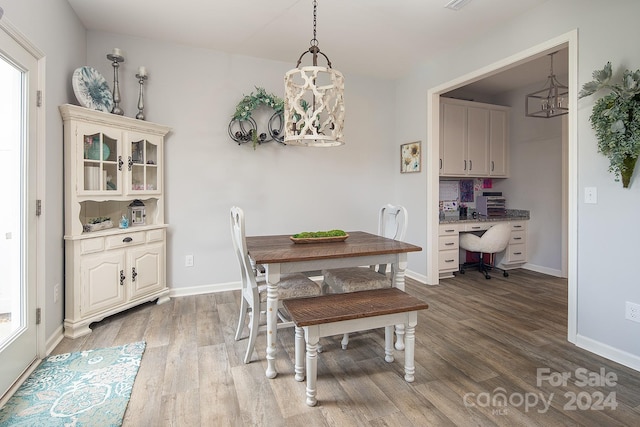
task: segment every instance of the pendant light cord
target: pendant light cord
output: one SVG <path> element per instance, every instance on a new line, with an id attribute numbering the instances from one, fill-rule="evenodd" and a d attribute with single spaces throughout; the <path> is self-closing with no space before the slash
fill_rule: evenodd
<path id="1" fill-rule="evenodd" d="M 303 56 L 307 53 L 311 53 L 313 58 L 312 62 L 313 66 L 318 66 L 318 60 L 317 62 L 318 55 L 322 55 L 326 59 L 328 68 L 332 68 L 332 64 L 327 55 L 321 52 L 318 45 L 319 43 L 317 39 L 317 32 L 316 28 L 317 24 L 317 0 L 313 0 L 313 37 L 310 42 L 310 48 L 306 51 L 301 54 L 296 65 L 296 68 L 300 66 Z"/>
<path id="2" fill-rule="evenodd" d="M 317 13 L 317 1 L 315 0 L 313 2 L 313 38 L 310 42 L 311 47 L 312 46 L 316 46 L 318 45 L 318 41 L 316 37 L 316 33 Z"/>

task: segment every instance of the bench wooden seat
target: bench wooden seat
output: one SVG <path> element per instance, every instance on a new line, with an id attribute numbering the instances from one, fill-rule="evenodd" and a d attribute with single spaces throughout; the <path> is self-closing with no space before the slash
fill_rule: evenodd
<path id="1" fill-rule="evenodd" d="M 306 374 L 307 378 L 306 395 L 306 404 L 313 407 L 317 404 L 316 394 L 318 338 L 385 327 L 385 361 L 393 363 L 393 329 L 395 324 L 405 324 L 405 381 L 414 382 L 415 368 L 414 364 L 415 330 L 417 322 L 417 311 L 429 308 L 426 303 L 396 288 L 384 288 L 372 290 L 340 294 L 332 294 L 315 297 L 286 300 L 283 304 L 296 326 L 295 349 L 295 380 L 304 381 L 305 371 L 303 366 L 304 344 L 306 340 Z"/>

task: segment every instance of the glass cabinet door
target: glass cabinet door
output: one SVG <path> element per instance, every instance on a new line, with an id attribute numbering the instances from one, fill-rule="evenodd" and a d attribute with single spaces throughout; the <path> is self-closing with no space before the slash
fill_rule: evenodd
<path id="1" fill-rule="evenodd" d="M 107 193 L 111 194 L 121 192 L 120 186 L 122 163 L 121 157 L 118 153 L 119 132 L 115 131 L 111 132 L 107 131 L 103 132 L 92 133 L 90 129 L 86 129 L 78 128 L 78 136 L 82 138 L 82 167 L 78 171 L 78 188 L 85 193 Z"/>
<path id="2" fill-rule="evenodd" d="M 129 171 L 130 178 L 128 193 L 159 193 L 161 189 L 160 157 L 161 149 L 159 140 L 154 140 L 149 137 L 137 137 L 133 136 L 130 140 Z"/>

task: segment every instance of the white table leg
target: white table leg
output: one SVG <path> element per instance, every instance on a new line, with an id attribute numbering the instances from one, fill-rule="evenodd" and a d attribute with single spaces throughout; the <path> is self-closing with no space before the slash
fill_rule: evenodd
<path id="1" fill-rule="evenodd" d="M 393 286 L 403 291 L 405 290 L 405 271 L 408 264 L 407 260 L 407 256 L 404 252 L 398 255 L 397 261 L 392 267 L 393 279 Z M 405 333 L 403 324 L 399 324 L 395 326 L 396 338 L 395 348 L 399 351 L 404 350 L 405 346 L 404 339 L 404 333 Z"/>
<path id="2" fill-rule="evenodd" d="M 300 382 L 304 380 L 305 376 L 304 359 L 305 361 L 305 345 L 304 332 L 303 328 L 295 326 L 295 364 L 294 368 L 295 374 L 295 380 Z"/>
<path id="3" fill-rule="evenodd" d="M 385 361 L 389 363 L 394 362 L 393 347 L 393 334 L 394 326 L 385 326 Z"/>
<path id="4" fill-rule="evenodd" d="M 408 312 L 408 321 L 406 329 L 405 345 L 405 380 L 408 382 L 413 382 L 415 378 L 414 352 L 415 350 L 415 328 L 417 324 L 417 312 Z"/>
<path id="5" fill-rule="evenodd" d="M 278 300 L 278 284 L 280 280 L 280 264 L 269 264 L 266 266 L 267 280 L 267 311 L 266 315 L 267 327 L 266 333 L 267 337 L 266 355 L 267 363 L 266 376 L 269 378 L 275 378 L 277 375 L 275 364 L 277 336 L 277 322 Z"/>
<path id="6" fill-rule="evenodd" d="M 306 393 L 306 404 L 309 406 L 315 406 L 317 403 L 316 395 L 317 395 L 316 381 L 317 377 L 317 349 L 319 338 L 319 329 L 317 325 L 304 327 L 306 342 L 306 374 L 307 378 Z"/>

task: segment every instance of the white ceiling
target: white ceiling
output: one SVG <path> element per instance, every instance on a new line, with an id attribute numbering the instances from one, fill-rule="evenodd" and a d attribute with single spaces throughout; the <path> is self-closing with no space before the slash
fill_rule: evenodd
<path id="1" fill-rule="evenodd" d="M 334 68 L 345 73 L 354 73 L 392 79 L 400 77 L 415 64 L 490 31 L 495 26 L 540 5 L 548 0 L 473 0 L 458 12 L 443 7 L 449 0 L 318 0 L 317 15 L 317 38 L 321 51 L 329 57 Z M 293 68 L 301 54 L 309 48 L 309 43 L 313 36 L 313 0 L 158 0 L 67 0 L 87 29 L 127 35 L 291 63 Z M 306 55 L 302 65 L 310 65 L 310 55 Z M 522 79 L 524 75 L 522 69 L 515 77 Z M 543 76 L 548 70 L 548 65 L 544 65 Z M 324 65 L 324 60 L 319 57 L 320 65 Z"/>

